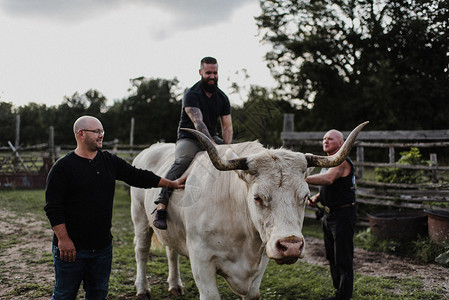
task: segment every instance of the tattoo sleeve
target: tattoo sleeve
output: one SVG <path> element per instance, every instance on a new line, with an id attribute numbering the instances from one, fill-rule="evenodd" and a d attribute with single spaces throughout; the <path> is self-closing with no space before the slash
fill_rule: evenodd
<path id="1" fill-rule="evenodd" d="M 207 128 L 207 127 L 203 121 L 203 117 L 200 109 L 193 107 L 185 107 L 185 110 L 187 114 L 192 121 L 195 127 L 195 129 L 201 132 L 207 136 L 211 141 L 214 141 Z"/>

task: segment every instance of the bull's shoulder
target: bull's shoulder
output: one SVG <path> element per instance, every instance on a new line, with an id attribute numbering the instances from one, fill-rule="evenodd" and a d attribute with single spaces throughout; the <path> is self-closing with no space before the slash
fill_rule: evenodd
<path id="1" fill-rule="evenodd" d="M 146 169 L 148 165 L 151 165 L 157 162 L 166 160 L 174 154 L 175 147 L 175 143 L 156 143 L 145 149 L 138 154 L 133 161 L 133 165 L 143 168 L 144 166 Z"/>

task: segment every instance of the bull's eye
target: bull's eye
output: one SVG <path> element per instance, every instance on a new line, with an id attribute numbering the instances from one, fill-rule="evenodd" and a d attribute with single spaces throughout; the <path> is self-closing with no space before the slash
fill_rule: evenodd
<path id="1" fill-rule="evenodd" d="M 257 204 L 262 205 L 263 205 L 263 201 L 261 197 L 257 195 L 254 195 L 254 200 Z"/>

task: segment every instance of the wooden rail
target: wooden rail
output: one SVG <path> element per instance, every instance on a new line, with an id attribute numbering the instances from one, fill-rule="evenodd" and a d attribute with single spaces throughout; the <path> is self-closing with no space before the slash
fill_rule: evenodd
<path id="1" fill-rule="evenodd" d="M 395 159 L 395 153 L 397 149 L 409 149 L 413 147 L 420 149 L 425 148 L 427 152 L 431 151 L 449 153 L 440 150 L 449 148 L 449 130 L 433 130 L 411 131 L 398 130 L 390 131 L 370 131 L 365 129 L 358 136 L 355 146 L 356 152 L 353 160 L 356 168 L 357 186 L 357 201 L 366 205 L 385 206 L 398 208 L 419 209 L 436 209 L 449 210 L 449 165 L 443 165 L 438 161 L 436 153 L 430 153 L 429 164 L 411 165 L 398 164 Z M 429 182 L 409 184 L 405 183 L 390 183 L 378 182 L 371 178 L 366 178 L 365 168 L 374 170 L 376 168 L 389 168 L 415 170 L 422 170 L 429 175 Z M 326 132 L 295 132 L 293 114 L 284 114 L 284 126 L 281 136 L 284 146 L 290 148 L 306 148 L 312 146 L 321 146 L 322 138 Z M 388 156 L 382 162 L 366 161 L 366 151 L 382 149 L 387 150 Z M 345 137 L 349 136 L 350 131 L 342 131 Z M 373 172 L 369 172 L 372 178 Z M 446 162 L 449 157 L 445 157 Z"/>

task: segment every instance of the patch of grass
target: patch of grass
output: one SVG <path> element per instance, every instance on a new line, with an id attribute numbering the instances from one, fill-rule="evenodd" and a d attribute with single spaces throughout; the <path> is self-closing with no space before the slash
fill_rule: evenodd
<path id="1" fill-rule="evenodd" d="M 417 278 L 412 277 L 408 278 L 396 279 L 386 277 L 364 276 L 356 276 L 354 284 L 354 299 L 371 299 L 375 300 L 380 299 L 384 300 L 409 299 L 409 300 L 416 299 L 426 299 L 433 300 L 442 299 L 441 292 L 429 291 L 424 291 L 424 284 Z"/>
<path id="2" fill-rule="evenodd" d="M 9 211 L 13 212 L 19 216 L 31 215 L 38 220 L 48 222 L 44 212 L 43 208 L 45 204 L 45 190 L 2 190 L 0 193 L 0 207 Z"/>
<path id="3" fill-rule="evenodd" d="M 52 294 L 53 287 L 48 285 L 43 285 L 43 286 L 33 283 L 24 283 L 22 284 L 18 283 L 11 293 L 12 296 L 16 296 L 27 295 L 31 299 L 39 297 L 44 297 Z"/>
<path id="4" fill-rule="evenodd" d="M 318 299 L 332 295 L 334 291 L 332 285 L 328 267 L 311 265 L 300 260 L 296 263 L 291 265 L 278 265 L 270 261 L 262 281 L 260 290 L 262 299 Z M 133 235 L 133 227 L 130 214 L 130 199 L 127 188 L 118 185 L 114 205 L 114 210 L 112 231 L 114 236 L 113 261 L 108 299 L 134 299 L 136 291 L 134 286 L 136 265 L 134 256 Z M 427 291 L 423 289 L 423 283 L 417 278 L 398 279 L 383 277 L 363 276 L 356 273 L 354 285 L 354 299 L 442 299 L 444 294 L 441 290 Z M 199 294 L 191 273 L 189 260 L 180 256 L 180 264 L 181 274 L 184 285 L 185 297 L 177 297 L 169 296 L 167 279 L 168 273 L 168 266 L 164 248 L 160 249 L 152 249 L 147 267 L 147 274 L 151 289 L 153 299 L 199 299 Z M 30 212 L 38 219 L 46 220 L 45 214 L 43 210 L 44 201 L 44 193 L 41 189 L 36 191 L 20 191 L 10 192 L 0 191 L 0 204 L 5 209 L 12 211 L 20 216 Z M 52 286 L 39 287 L 23 278 L 15 280 L 9 280 L 0 275 L 0 286 L 15 286 L 14 293 L 5 297 L 5 299 L 15 299 L 26 294 L 27 298 L 50 297 L 52 290 Z M 321 221 L 306 219 L 303 230 L 303 235 L 322 238 Z M 240 299 L 230 289 L 221 277 L 217 275 L 217 280 L 222 299 Z M 367 244 L 375 247 L 378 242 L 362 230 L 360 235 L 355 238 L 357 245 Z M 52 259 L 50 251 L 44 257 L 30 262 L 30 266 L 36 264 L 44 264 L 52 269 Z M 386 244 L 384 250 L 398 248 L 393 244 Z M 423 248 L 424 241 L 418 242 L 414 247 Z M 0 248 L 6 243 L 4 238 L 0 237 Z"/>
<path id="5" fill-rule="evenodd" d="M 313 237 L 321 239 L 323 238 L 323 233 L 321 224 L 321 220 L 307 218 L 304 219 L 304 224 L 302 232 L 304 237 Z"/>
<path id="6" fill-rule="evenodd" d="M 419 236 L 414 240 L 407 240 L 403 241 L 392 239 L 380 239 L 373 235 L 369 227 L 360 231 L 355 236 L 354 240 L 355 246 L 371 251 L 381 252 L 410 258 L 423 263 L 434 263 L 437 256 L 444 252 L 444 247 L 438 245 L 432 242 L 429 236 Z"/>

